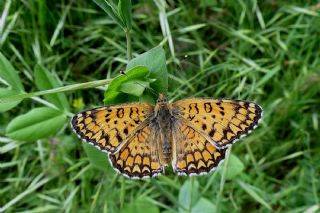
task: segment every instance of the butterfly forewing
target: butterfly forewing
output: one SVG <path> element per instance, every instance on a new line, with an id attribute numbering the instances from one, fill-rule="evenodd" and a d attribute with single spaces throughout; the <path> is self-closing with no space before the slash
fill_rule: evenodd
<path id="1" fill-rule="evenodd" d="M 130 103 L 132 104 L 127 104 L 115 106 L 101 107 L 85 111 L 79 113 L 74 116 L 71 122 L 72 127 L 76 133 L 79 137 L 87 142 L 92 144 L 102 150 L 113 153 L 117 151 L 126 140 L 137 131 L 139 126 L 149 115 L 152 112 L 153 106 L 147 104 L 141 103 Z"/>
<path id="2" fill-rule="evenodd" d="M 225 149 L 218 149 L 214 146 L 194 128 L 188 125 L 189 124 L 185 121 L 182 120 L 177 123 L 173 132 L 173 143 L 175 147 L 174 149 L 172 165 L 175 172 L 179 175 L 201 175 L 205 174 L 214 170 L 225 157 Z"/>
<path id="3" fill-rule="evenodd" d="M 252 102 L 239 100 L 219 99 L 193 98 L 195 99 L 187 99 L 178 101 L 172 104 L 173 106 L 184 119 L 188 120 L 189 124 L 190 125 L 203 135 L 211 139 L 215 146 L 224 148 L 233 143 L 243 135 L 245 135 L 256 127 L 262 115 L 262 110 L 260 106 Z"/>

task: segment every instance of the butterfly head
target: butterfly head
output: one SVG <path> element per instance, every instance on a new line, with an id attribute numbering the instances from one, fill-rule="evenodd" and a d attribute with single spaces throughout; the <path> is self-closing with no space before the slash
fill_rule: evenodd
<path id="1" fill-rule="evenodd" d="M 161 93 L 160 93 L 158 98 L 157 103 L 158 104 L 162 105 L 163 104 L 167 104 L 168 101 L 165 95 Z"/>

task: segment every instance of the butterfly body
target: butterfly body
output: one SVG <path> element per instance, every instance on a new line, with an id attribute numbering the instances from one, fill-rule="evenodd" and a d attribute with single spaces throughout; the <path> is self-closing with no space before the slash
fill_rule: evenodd
<path id="1" fill-rule="evenodd" d="M 157 103 L 154 108 L 154 113 L 152 117 L 151 124 L 154 128 L 156 133 L 160 135 L 161 140 L 158 141 L 161 143 L 156 145 L 159 147 L 160 153 L 159 151 L 161 163 L 165 166 L 166 166 L 171 163 L 172 157 L 172 146 L 173 148 L 172 139 L 172 131 L 173 127 L 176 123 L 177 120 L 175 116 L 176 116 L 173 112 L 171 107 L 167 101 L 167 99 L 162 94 L 158 99 Z"/>
<path id="2" fill-rule="evenodd" d="M 212 171 L 224 160 L 226 148 L 256 127 L 262 115 L 262 110 L 260 106 L 252 102 L 237 100 L 203 98 L 185 99 L 170 104 L 164 95 L 160 94 L 156 106 L 144 103 L 133 103 L 102 107 L 81 112 L 74 116 L 71 123 L 72 127 L 79 137 L 109 154 L 109 158 L 112 165 L 119 173 L 131 178 L 145 178 L 159 175 L 164 172 L 164 167 L 171 163 L 175 173 L 179 175 L 201 175 Z"/>

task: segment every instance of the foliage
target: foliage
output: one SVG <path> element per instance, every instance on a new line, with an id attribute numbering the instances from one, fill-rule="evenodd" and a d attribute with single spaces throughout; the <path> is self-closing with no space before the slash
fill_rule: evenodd
<path id="1" fill-rule="evenodd" d="M 13 212 L 29 211 L 34 212 L 76 212 L 138 212 L 142 209 L 149 212 L 228 212 L 232 211 L 270 212 L 319 212 L 320 176 L 319 152 L 320 60 L 319 54 L 320 34 L 320 5 L 314 1 L 242 1 L 163 2 L 159 0 L 138 2 L 131 4 L 130 0 L 110 1 L 104 0 L 82 1 L 29 1 L 9 0 L 0 3 L 0 155 L 0 211 Z M 154 102 L 160 92 L 167 94 L 171 101 L 187 97 L 222 97 L 257 101 L 264 109 L 264 119 L 262 125 L 251 134 L 234 145 L 223 165 L 214 173 L 199 177 L 176 177 L 168 170 L 167 175 L 148 180 L 139 181 L 126 179 L 120 176 L 110 167 L 105 154 L 87 144 L 82 144 L 68 126 L 71 115 L 83 109 L 106 104 L 134 101 Z"/>

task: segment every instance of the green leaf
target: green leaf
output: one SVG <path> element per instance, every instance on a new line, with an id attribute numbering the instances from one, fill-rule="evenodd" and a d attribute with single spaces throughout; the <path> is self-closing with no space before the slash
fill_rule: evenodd
<path id="1" fill-rule="evenodd" d="M 43 107 L 39 108 L 36 108 L 25 114 L 17 117 L 11 121 L 7 127 L 6 131 L 6 135 L 10 138 L 18 140 L 29 141 L 35 140 L 47 137 L 54 134 L 60 130 L 64 125 L 66 121 L 66 116 L 63 112 L 47 107 Z"/>
<path id="2" fill-rule="evenodd" d="M 120 86 L 120 90 L 121 92 L 134 95 L 138 97 L 142 95 L 146 87 L 149 87 L 149 82 L 147 82 L 139 80 L 130 80 L 126 82 L 125 82 Z"/>
<path id="3" fill-rule="evenodd" d="M 35 78 L 35 83 L 39 90 L 46 90 L 56 88 L 62 86 L 60 83 L 47 69 L 40 65 L 35 66 L 35 74 L 34 72 Z M 52 94 L 44 95 L 45 99 L 47 100 L 56 106 L 61 109 L 64 109 L 68 111 L 70 110 L 68 101 L 66 96 L 62 93 L 58 93 L 56 94 Z"/>
<path id="4" fill-rule="evenodd" d="M 152 94 L 146 93 L 147 94 L 143 94 L 143 95 L 139 97 L 139 102 L 150 103 L 154 103 L 155 99 L 155 98 Z"/>
<path id="5" fill-rule="evenodd" d="M 86 153 L 88 157 L 91 164 L 96 168 L 102 171 L 110 171 L 112 170 L 108 162 L 108 158 L 107 153 L 103 152 L 95 147 L 85 142 L 83 142 L 83 146 Z"/>
<path id="6" fill-rule="evenodd" d="M 190 210 L 195 204 L 199 198 L 199 184 L 197 180 L 195 179 L 187 179 L 181 188 L 179 192 L 179 202 L 180 206 L 179 208 L 179 212 L 183 212 L 185 211 L 190 212 Z"/>
<path id="7" fill-rule="evenodd" d="M 22 92 L 24 91 L 24 89 L 20 79 L 18 75 L 16 70 L 15 70 L 10 62 L 6 59 L 4 55 L 0 52 L 0 83 L 4 83 L 12 89 Z"/>
<path id="8" fill-rule="evenodd" d="M 226 175 L 226 179 L 229 180 L 233 179 L 239 175 L 244 170 L 244 166 L 243 164 L 238 157 L 232 154 L 231 154 L 229 158 L 229 161 Z"/>
<path id="9" fill-rule="evenodd" d="M 131 30 L 132 26 L 132 7 L 131 0 L 119 0 L 118 7 L 118 12 L 122 20 L 125 25 L 127 30 Z"/>
<path id="10" fill-rule="evenodd" d="M 144 53 L 133 59 L 129 62 L 127 66 L 127 70 L 132 69 L 132 68 L 140 65 L 141 66 L 145 66 L 149 69 L 150 73 L 149 79 L 153 79 L 152 78 L 157 80 L 151 84 L 150 87 L 154 89 L 160 93 L 167 93 L 168 83 L 168 75 L 167 71 L 166 64 L 165 52 L 162 46 L 158 46 Z"/>
<path id="11" fill-rule="evenodd" d="M 131 95 L 141 95 L 145 89 L 142 85 L 149 85 L 145 82 L 147 82 L 147 78 L 149 74 L 149 71 L 147 67 L 143 66 L 137 66 L 127 71 L 125 75 L 120 75 L 113 80 L 106 91 L 105 90 L 104 99 L 105 104 L 115 104 L 117 103 L 129 101 L 129 99 L 128 95 L 122 93 L 125 92 Z"/>
<path id="12" fill-rule="evenodd" d="M 191 213 L 209 213 L 216 212 L 216 207 L 213 203 L 208 200 L 204 198 L 200 198 L 199 200 L 194 206 L 191 210 Z"/>
<path id="13" fill-rule="evenodd" d="M 126 205 L 123 211 L 123 212 L 128 213 L 139 213 L 143 212 L 152 213 L 159 213 L 160 211 L 158 207 L 147 199 L 143 197 L 139 197 L 138 199 L 133 202 Z"/>
<path id="14" fill-rule="evenodd" d="M 125 75 L 121 75 L 114 79 L 109 86 L 105 94 L 105 98 L 104 100 L 105 104 L 114 104 L 126 102 L 130 101 L 147 100 L 151 103 L 154 102 L 156 97 L 151 96 L 150 92 L 145 92 L 145 88 L 151 88 L 155 90 L 159 93 L 166 93 L 168 85 L 168 76 L 166 66 L 165 52 L 161 46 L 154 48 L 147 52 L 130 61 L 126 69 L 127 71 Z M 157 94 L 154 91 L 153 94 Z"/>
<path id="15" fill-rule="evenodd" d="M 108 14 L 123 30 L 124 28 L 125 30 L 126 26 L 122 20 L 120 16 L 115 8 L 112 4 L 105 0 L 93 0 L 96 4 Z"/>
<path id="16" fill-rule="evenodd" d="M 2 88 L 0 88 L 0 99 L 2 98 L 9 97 L 15 95 L 17 95 L 21 93 L 20 91 L 8 89 Z M 20 99 L 19 101 L 15 101 L 6 103 L 0 103 L 0 112 L 4 112 L 8 110 L 9 110 L 17 105 L 22 101 Z"/>

